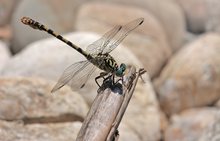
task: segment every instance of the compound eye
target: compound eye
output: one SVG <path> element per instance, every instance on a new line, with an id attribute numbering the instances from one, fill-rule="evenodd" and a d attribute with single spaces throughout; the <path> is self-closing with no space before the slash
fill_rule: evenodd
<path id="1" fill-rule="evenodd" d="M 124 71 L 126 70 L 126 66 L 123 62 L 120 66 L 120 68 L 123 72 Z"/>

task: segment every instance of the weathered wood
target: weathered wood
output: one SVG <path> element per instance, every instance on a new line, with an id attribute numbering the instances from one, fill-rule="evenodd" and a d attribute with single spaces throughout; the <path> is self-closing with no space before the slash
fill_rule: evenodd
<path id="1" fill-rule="evenodd" d="M 133 68 L 128 75 L 124 77 L 125 81 L 123 87 L 122 85 L 118 83 L 117 85 L 112 85 L 111 80 L 106 80 L 100 89 L 99 92 L 94 101 L 88 113 L 78 134 L 76 141 L 104 141 L 106 140 L 111 141 L 116 140 L 118 139 L 117 130 L 117 129 L 124 114 L 126 108 L 130 100 L 131 96 L 127 96 L 127 95 L 131 95 L 134 91 L 137 81 L 136 75 L 135 68 Z M 125 97 L 126 95 L 126 98 L 126 103 L 124 97 Z"/>
<path id="2" fill-rule="evenodd" d="M 117 141 L 119 134 L 115 132 L 117 131 L 119 125 L 123 117 L 129 103 L 134 92 L 138 79 L 142 75 L 146 72 L 144 69 L 139 69 L 139 70 L 136 74 L 136 70 L 133 66 L 130 70 L 129 74 L 126 76 L 125 77 L 125 81 L 124 85 L 123 90 L 125 93 L 125 97 L 122 104 L 120 109 L 115 120 L 110 132 L 108 136 L 107 141 L 113 141 L 114 139 L 114 137 Z M 115 133 L 118 135 L 115 137 Z"/>

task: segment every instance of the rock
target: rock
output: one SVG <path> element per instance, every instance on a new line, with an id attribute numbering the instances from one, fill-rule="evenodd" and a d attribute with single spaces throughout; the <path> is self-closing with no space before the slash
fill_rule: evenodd
<path id="1" fill-rule="evenodd" d="M 122 123 L 128 126 L 128 129 L 137 134 L 139 139 L 152 141 L 156 141 L 160 140 L 161 136 L 160 129 L 161 128 L 160 111 L 158 105 L 158 104 L 155 93 L 152 87 L 152 85 L 150 81 L 149 81 L 145 84 L 138 84 L 133 95 L 122 121 Z"/>
<path id="2" fill-rule="evenodd" d="M 2 105 L 0 108 L 0 119 L 9 120 L 22 120 L 26 123 L 33 123 L 41 121 L 42 122 L 52 121 L 57 122 L 73 120 L 82 120 L 86 114 L 88 110 L 88 108 L 85 102 L 77 92 L 71 92 L 70 88 L 65 88 L 65 87 L 54 95 L 51 95 L 50 91 L 52 87 L 51 82 L 43 80 L 36 78 L 25 78 L 21 77 L 17 78 L 12 78 L 2 77 L 0 80 L 0 98 L 1 96 L 0 102 Z"/>
<path id="3" fill-rule="evenodd" d="M 51 125 L 50 123 L 60 123 L 61 127 L 59 129 L 70 130 L 68 127 L 61 125 L 65 122 L 76 121 L 82 121 L 82 118 L 85 116 L 88 109 L 84 102 L 77 93 L 71 91 L 65 87 L 60 90 L 54 95 L 50 95 L 51 85 L 49 81 L 42 80 L 38 78 L 9 78 L 5 77 L 0 79 L 0 95 L 1 99 L 0 102 L 2 105 L 0 108 L 0 118 L 6 120 L 20 120 L 24 122 L 26 126 L 24 127 L 20 125 L 19 127 L 15 124 L 11 124 L 12 131 L 10 132 L 4 131 L 0 132 L 0 140 L 2 136 L 7 136 L 9 140 L 21 134 L 23 139 L 29 138 L 25 136 L 27 136 L 35 138 L 35 134 L 42 134 L 41 131 L 47 135 L 42 138 L 48 137 L 49 139 L 54 137 L 51 131 L 58 130 L 53 128 L 53 124 Z M 123 140 L 129 137 L 135 140 L 140 138 L 147 138 L 153 141 L 157 141 L 160 137 L 160 122 L 158 108 L 155 96 L 152 87 L 150 83 L 143 86 L 139 84 L 132 99 L 129 107 L 126 113 L 122 123 L 122 127 L 128 127 L 126 128 L 119 129 Z M 16 132 L 18 128 L 23 128 L 20 132 Z M 13 131 L 17 134 L 8 135 Z M 8 133 L 5 135 L 1 135 L 1 134 L 6 132 Z M 127 132 L 132 134 L 126 136 Z M 1 122 L 0 123 L 0 127 L 2 127 Z M 30 125 L 37 125 L 35 126 L 28 126 Z M 29 131 L 33 133 L 29 134 Z M 67 135 L 68 138 L 71 135 Z M 56 124 L 55 128 L 58 126 Z"/>
<path id="4" fill-rule="evenodd" d="M 8 25 L 7 26 L 1 27 L 0 28 L 0 38 L 1 40 L 6 42 L 10 42 L 12 37 L 12 31 L 10 26 Z"/>
<path id="5" fill-rule="evenodd" d="M 74 25 L 75 19 L 75 15 L 78 11 L 78 8 L 88 0 L 73 0 L 75 1 L 67 0 L 61 2 L 57 1 L 49 0 L 46 2 L 42 0 L 23 0 L 18 7 L 14 13 L 12 21 L 12 25 L 15 32 L 15 36 L 13 40 L 13 51 L 18 52 L 28 44 L 35 41 L 49 36 L 38 34 L 33 35 L 31 30 L 27 29 L 19 23 L 19 19 L 24 16 L 30 16 L 46 24 L 50 27 L 56 29 L 58 32 L 63 33 L 67 32 L 73 29 L 72 25 Z M 184 34 L 184 19 L 180 9 L 177 4 L 171 1 L 166 1 L 164 2 L 147 0 L 149 1 L 139 0 L 140 1 L 111 0 L 110 3 L 120 4 L 127 5 L 136 6 L 141 8 L 150 10 L 162 23 L 168 36 L 168 38 L 173 48 L 173 50 L 177 50 L 180 46 L 182 41 L 182 37 Z M 101 0 L 93 0 L 99 2 Z M 168 14 L 164 14 L 165 11 Z M 174 20 L 176 22 L 170 22 Z M 25 32 L 27 34 L 22 34 Z M 40 9 L 37 7 L 41 7 Z"/>
<path id="6" fill-rule="evenodd" d="M 108 4 L 100 3 L 92 3 L 83 5 L 79 11 L 79 13 L 76 24 L 76 29 L 82 31 L 93 31 L 98 32 L 102 34 L 109 30 L 116 25 L 121 24 L 125 24 L 130 21 L 140 17 L 144 17 L 145 19 L 144 23 L 136 29 L 130 33 L 122 43 L 127 47 L 140 59 L 144 66 L 147 70 L 151 77 L 155 77 L 160 71 L 162 67 L 171 54 L 171 49 L 170 49 L 166 38 L 166 34 L 164 33 L 163 29 L 156 19 L 147 11 L 141 10 L 140 8 L 136 8 L 127 6 Z"/>
<path id="7" fill-rule="evenodd" d="M 208 15 L 205 28 L 206 32 L 216 32 L 220 33 L 220 9 L 219 11 L 220 7 L 220 1 L 218 0 L 214 0 L 210 1 L 206 0 L 206 4 L 208 8 L 207 7 L 208 13 Z"/>
<path id="8" fill-rule="evenodd" d="M 186 32 L 185 35 L 183 45 L 189 44 L 190 43 L 197 39 L 200 35 L 196 34 L 194 34 L 191 32 Z"/>
<path id="9" fill-rule="evenodd" d="M 205 28 L 205 23 L 207 19 L 207 6 L 205 0 L 175 0 L 179 3 L 183 10 L 187 21 L 187 27 L 189 30 L 190 31 L 194 33 L 199 33 L 204 32 Z"/>
<path id="10" fill-rule="evenodd" d="M 13 122 L 1 121 L 0 119 L 0 140 L 3 141 L 31 141 L 58 141 L 71 140 L 75 140 L 78 132 L 80 128 L 81 124 L 80 122 L 76 122 L 70 123 L 71 122 L 63 123 L 59 123 L 53 124 L 55 123 L 43 124 L 31 124 L 25 125 L 21 123 L 17 122 Z"/>
<path id="11" fill-rule="evenodd" d="M 219 108 L 220 106 L 220 100 L 218 100 L 215 105 L 215 106 Z"/>
<path id="12" fill-rule="evenodd" d="M 199 139 L 204 132 L 205 131 L 213 124 L 219 112 L 219 110 L 215 108 L 211 108 L 205 107 L 207 108 L 199 108 L 191 109 L 184 111 L 178 115 L 175 115 L 171 117 L 171 124 L 167 129 L 165 132 L 165 137 L 164 141 L 195 141 L 199 140 Z M 204 141 L 215 141 L 213 140 L 201 140 Z"/>
<path id="13" fill-rule="evenodd" d="M 166 132 L 165 131 L 168 127 L 169 126 L 169 122 L 168 118 L 163 111 L 160 111 L 160 128 L 162 133 Z"/>
<path id="14" fill-rule="evenodd" d="M 12 43 L 12 49 L 15 53 L 19 51 L 34 41 L 48 37 L 49 37 L 49 35 L 40 33 L 24 25 L 20 22 L 20 19 L 24 16 L 30 16 L 30 17 L 43 23 L 49 27 L 55 30 L 59 33 L 64 33 L 69 32 L 74 29 L 73 28 L 73 24 L 75 21 L 75 14 L 79 5 L 85 1 L 86 0 L 65 0 L 61 1 L 47 0 L 48 1 L 40 0 L 23 0 L 19 5 L 15 11 L 13 15 L 12 22 L 12 26 L 14 33 L 14 37 Z"/>
<path id="15" fill-rule="evenodd" d="M 220 80 L 218 76 L 220 75 L 219 68 L 220 63 L 219 59 L 220 47 L 220 36 L 217 34 L 211 33 L 203 36 L 198 39 L 190 44 L 186 46 L 175 55 L 166 66 L 162 71 L 161 76 L 154 81 L 156 90 L 158 94 L 161 106 L 167 114 L 177 113 L 186 108 L 209 105 L 211 104 L 220 98 L 219 91 L 220 93 Z"/>
<path id="16" fill-rule="evenodd" d="M 14 10 L 17 5 L 21 0 L 1 0 L 0 3 L 0 12 L 1 10 L 0 19 L 0 26 L 4 26 L 9 23 L 9 22 L 11 19 L 12 14 Z"/>
<path id="17" fill-rule="evenodd" d="M 165 30 L 170 44 L 171 44 L 172 49 L 174 52 L 178 50 L 181 47 L 185 31 L 185 20 L 184 15 L 182 11 L 178 5 L 174 2 L 169 0 L 160 1 L 162 0 L 153 0 L 155 1 L 149 0 L 141 0 L 140 5 L 140 6 L 144 5 L 143 9 L 144 8 L 150 11 L 154 15 L 158 18 Z"/>
<path id="18" fill-rule="evenodd" d="M 183 10 L 186 16 L 186 18 L 188 25 L 187 25 L 189 30 L 192 32 L 196 33 L 207 32 L 213 31 L 220 32 L 220 25 L 219 27 L 220 21 L 219 19 L 220 15 L 220 1 L 218 0 L 175 0 L 179 3 Z"/>
<path id="19" fill-rule="evenodd" d="M 64 44 L 60 40 L 54 39 L 48 39 L 34 43 L 29 46 L 24 50 L 11 59 L 7 64 L 2 71 L 2 75 L 7 76 L 35 76 L 57 81 L 65 69 L 72 64 L 79 61 L 86 60 L 83 56 L 73 49 Z M 123 62 L 127 64 L 132 64 L 141 67 L 142 65 L 132 53 L 127 49 L 121 46 L 120 46 L 112 52 L 113 57 L 115 57 L 118 62 Z M 94 34 L 90 33 L 75 33 L 67 35 L 66 38 L 69 39 L 84 49 L 90 44 L 92 43 L 100 37 Z M 95 76 L 99 75 L 97 71 L 84 88 L 79 91 L 81 94 L 85 95 L 86 100 L 89 104 L 92 102 L 94 97 L 97 93 L 97 86 L 94 80 Z"/>
<path id="20" fill-rule="evenodd" d="M 22 137 L 26 137 L 28 135 L 31 137 L 35 137 L 35 133 L 40 134 L 42 131 L 48 135 L 46 136 L 50 139 L 53 135 L 50 130 L 53 129 L 53 125 L 48 124 L 54 122 L 65 123 L 63 122 L 69 121 L 82 120 L 77 116 L 84 117 L 85 113 L 85 108 L 81 99 L 77 98 L 76 93 L 67 92 L 70 90 L 66 88 L 61 89 L 56 95 L 49 95 L 50 86 L 47 86 L 47 82 L 38 79 L 28 78 L 1 78 L 0 81 L 1 85 L 0 90 L 1 91 L 0 95 L 1 99 L 0 101 L 2 105 L 0 111 L 1 119 L 10 120 L 16 120 L 20 119 L 27 125 L 37 125 L 32 128 L 31 129 L 32 134 L 28 134 L 30 129 L 24 130 L 25 126 L 20 132 L 16 132 L 16 135 L 12 134 L 12 136 L 4 135 L 11 139 L 18 134 L 22 134 Z M 136 91 L 134 96 L 122 122 L 122 128 L 119 129 L 122 138 L 122 140 L 126 140 L 128 137 L 138 141 L 140 136 L 142 138 L 147 138 L 153 141 L 159 140 L 160 136 L 160 124 L 158 108 L 154 94 L 150 89 L 151 88 L 150 84 L 146 84 L 145 88 L 139 86 Z M 17 129 L 16 125 L 12 124 L 13 131 L 15 132 Z M 143 95 L 143 91 L 147 91 L 149 95 Z M 69 127 L 62 127 L 65 132 Z M 42 125 L 48 125 L 42 128 L 40 123 L 45 123 Z M 5 132 L 12 133 L 3 130 L 0 134 Z M 40 127 L 41 130 L 37 129 Z M 20 126 L 17 128 L 21 128 Z M 129 135 L 126 133 L 130 133 Z"/>
<path id="21" fill-rule="evenodd" d="M 80 127 L 81 126 L 79 122 L 75 122 L 71 123 L 70 122 L 51 124 L 53 123 L 41 124 L 36 124 L 38 123 L 32 124 L 28 124 L 24 125 L 20 123 L 16 122 L 10 122 L 0 121 L 0 127 L 1 125 L 0 134 L 0 140 L 6 140 L 4 141 L 10 140 L 17 141 L 16 139 L 19 135 L 19 139 L 22 140 L 27 141 L 31 139 L 31 140 L 36 141 L 40 139 L 47 140 L 55 140 L 53 141 L 60 140 L 71 140 L 75 139 Z M 120 137 L 119 137 L 121 141 L 131 140 L 134 141 L 141 141 L 140 136 L 135 132 L 135 128 L 133 132 L 129 127 L 122 123 L 119 129 L 120 133 Z M 54 136 L 57 138 L 59 139 L 54 139 Z M 56 135 L 54 135 L 55 131 Z"/>
<path id="22" fill-rule="evenodd" d="M 0 42 L 0 72 L 1 70 L 4 66 L 8 60 L 9 60 L 11 55 L 6 44 L 1 41 Z"/>
<path id="23" fill-rule="evenodd" d="M 201 136 L 198 141 L 216 141 L 220 140 L 220 135 L 219 137 L 220 133 L 220 124 L 219 126 L 220 122 L 220 115 L 219 110 L 214 120 L 215 121 L 211 123 L 213 124 L 210 124 L 208 128 L 205 130 Z"/>
<path id="24" fill-rule="evenodd" d="M 132 140 L 133 141 L 142 141 L 139 137 L 135 132 L 136 131 L 132 131 L 132 129 L 128 126 L 125 124 L 121 123 L 118 130 L 119 130 L 119 140 L 124 141 Z"/>
<path id="25" fill-rule="evenodd" d="M 130 0 L 111 0 L 107 2 L 110 2 L 116 4 L 120 4 L 122 7 L 126 5 L 132 6 L 133 8 L 135 7 L 139 7 L 139 9 L 143 9 L 149 11 L 158 19 L 165 30 L 169 42 L 171 46 L 173 51 L 174 51 L 178 50 L 181 46 L 182 43 L 182 39 L 184 35 L 185 29 L 185 22 L 183 13 L 178 4 L 170 0 L 163 0 L 165 1 L 157 0 L 134 0 L 136 1 Z M 128 15 L 129 14 L 125 14 L 127 15 L 123 17 L 124 20 Z M 115 16 L 119 14 L 120 13 L 116 13 Z M 114 11 L 112 11 L 108 13 L 112 13 Z M 107 17 L 106 19 L 108 19 L 108 17 L 109 16 L 104 16 Z M 101 12 L 101 13 L 105 13 L 106 14 L 105 12 Z M 130 15 L 134 15 L 135 16 L 136 15 L 132 14 Z M 92 15 L 94 16 L 93 12 Z M 94 0 L 96 1 L 98 0 Z"/>
<path id="26" fill-rule="evenodd" d="M 148 10 L 154 15 L 158 18 L 165 30 L 166 31 L 168 40 L 171 45 L 172 49 L 174 52 L 178 50 L 181 47 L 183 40 L 182 40 L 184 36 L 185 32 L 185 26 L 186 28 L 185 22 L 185 18 L 183 13 L 181 9 L 175 2 L 168 0 L 160 1 L 162 0 L 153 0 L 155 1 L 149 0 L 142 0 L 142 1 Z M 140 3 L 140 5 L 144 5 L 142 4 Z"/>

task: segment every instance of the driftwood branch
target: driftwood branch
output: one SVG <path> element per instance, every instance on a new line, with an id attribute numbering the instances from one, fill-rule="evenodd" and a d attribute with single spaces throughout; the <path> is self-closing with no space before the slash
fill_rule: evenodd
<path id="1" fill-rule="evenodd" d="M 76 141 L 114 141 L 118 140 L 119 135 L 117 130 L 130 100 L 132 96 L 137 83 L 138 79 L 145 71 L 144 69 L 140 69 L 137 73 L 135 68 L 133 67 L 132 66 L 129 72 L 125 77 L 124 75 L 124 80 L 123 87 L 121 84 L 117 83 L 116 85 L 112 85 L 112 80 L 108 80 L 104 82 L 101 88 L 99 89 L 98 94 L 95 99 L 92 105 L 90 110 L 87 115 L 79 132 Z"/>

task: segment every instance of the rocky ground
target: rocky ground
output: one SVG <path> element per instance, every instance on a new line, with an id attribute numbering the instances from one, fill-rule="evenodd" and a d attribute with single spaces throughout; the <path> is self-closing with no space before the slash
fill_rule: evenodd
<path id="1" fill-rule="evenodd" d="M 72 91 L 67 85 L 52 95 L 50 91 L 66 67 L 80 60 L 84 59 L 82 55 L 48 34 L 33 29 L 20 23 L 21 17 L 28 16 L 43 23 L 53 29 L 84 49 L 116 24 L 124 24 L 134 19 L 141 17 L 145 18 L 144 23 L 129 35 L 112 53 L 118 61 L 145 68 L 149 79 L 145 84 L 139 82 L 119 129 L 121 141 L 220 141 L 220 121 L 220 55 L 220 0 L 135 0 L 111 0 L 107 1 L 95 0 L 66 0 L 60 1 L 56 0 L 1 0 L 0 5 L 0 125 L 0 141 L 62 141 L 75 139 L 85 116 L 96 94 L 97 88 L 93 78 L 89 80 L 86 86 L 79 91 Z"/>

